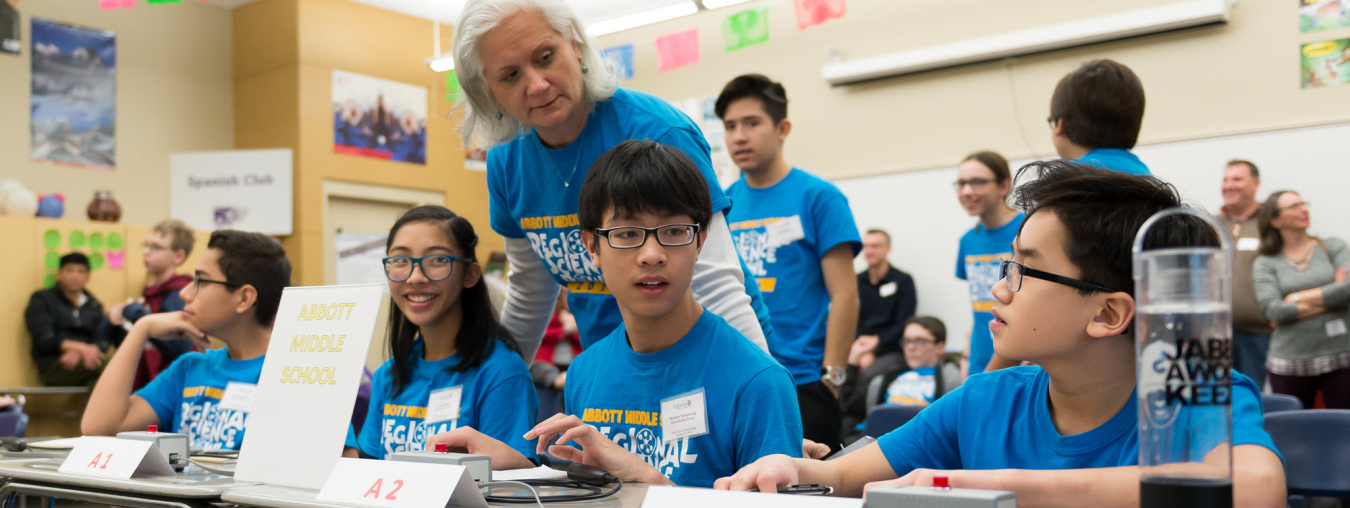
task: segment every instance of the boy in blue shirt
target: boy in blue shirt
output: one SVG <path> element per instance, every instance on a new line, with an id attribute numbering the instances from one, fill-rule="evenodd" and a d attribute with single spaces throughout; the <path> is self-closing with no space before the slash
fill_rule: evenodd
<path id="1" fill-rule="evenodd" d="M 1004 263 L 1005 276 L 994 288 L 994 344 L 1000 356 L 1038 364 L 971 376 L 962 387 L 939 399 L 905 425 L 855 453 L 825 463 L 770 456 L 728 478 L 717 480 L 718 488 L 741 489 L 812 483 L 831 485 L 842 495 L 859 496 L 870 483 L 929 486 L 934 476 L 948 476 L 951 487 L 1016 491 L 1020 505 L 1139 506 L 1138 406 L 1135 391 L 1135 347 L 1131 330 L 1134 314 L 1131 248 L 1138 228 L 1157 211 L 1182 205 L 1175 188 L 1157 179 L 1104 171 L 1076 162 L 1050 161 L 1027 167 L 1040 178 L 1018 189 L 1018 204 L 1029 212 L 1014 245 L 1015 259 Z M 1282 462 L 1262 424 L 1259 389 L 1248 377 L 1231 373 L 1233 498 L 1239 506 L 1284 506 L 1285 492 Z M 1154 248 L 1203 242 L 1186 224 L 1164 220 L 1153 227 Z"/>
<path id="2" fill-rule="evenodd" d="M 1059 81 L 1052 97 L 1049 119 L 1052 142 L 1059 156 L 1064 159 L 1076 159 L 1098 167 L 1132 174 L 1147 175 L 1151 174 L 1146 165 L 1130 151 L 1136 144 L 1145 108 L 1145 96 L 1141 82 L 1131 69 L 1115 61 L 1103 59 L 1086 62 Z"/>
<path id="3" fill-rule="evenodd" d="M 289 284 L 291 268 L 282 246 L 275 239 L 258 233 L 223 230 L 213 232 L 191 282 L 179 292 L 186 306 L 183 311 L 151 314 L 137 321 L 105 369 L 93 391 L 82 419 L 81 429 L 84 435 L 113 435 L 122 431 L 145 430 L 148 425 L 160 425 L 172 431 L 189 435 L 192 450 L 240 449 L 246 428 L 248 407 L 221 406 L 227 392 L 240 389 L 251 391 L 258 381 L 282 290 Z M 132 394 L 131 387 L 140 355 L 148 338 L 190 340 L 208 348 L 207 335 L 223 340 L 227 348 L 186 353 L 142 389 Z"/>
<path id="4" fill-rule="evenodd" d="M 783 157 L 783 144 L 793 125 L 787 118 L 788 104 L 784 87 L 761 74 L 746 74 L 733 79 L 723 89 L 715 104 L 715 112 L 724 124 L 727 147 L 744 176 L 728 188 L 727 193 L 735 205 L 726 217 L 738 251 L 756 278 L 776 334 L 767 338 L 770 354 L 794 376 L 805 438 L 834 447 L 839 443 L 842 417 L 838 391 L 846 378 L 847 358 L 856 329 L 859 301 L 852 260 L 861 249 L 861 240 L 846 198 L 833 184 L 788 164 Z"/>
<path id="5" fill-rule="evenodd" d="M 1012 257 L 1011 244 L 1025 216 L 1007 205 L 1007 199 L 1012 187 L 1011 173 L 1005 158 L 994 151 L 980 151 L 967 156 L 958 167 L 958 179 L 953 183 L 959 202 L 968 215 L 979 218 L 979 222 L 960 239 L 955 272 L 957 278 L 967 281 L 973 319 L 968 348 L 968 372 L 972 374 L 1000 369 L 1018 364 L 995 355 L 988 324 L 993 319 L 989 311 L 995 303 L 991 290 L 1000 277 L 999 272 L 1000 260 Z"/>
<path id="6" fill-rule="evenodd" d="M 615 331 L 588 347 L 569 367 L 564 397 L 568 414 L 555 415 L 525 434 L 525 439 L 539 439 L 538 449 L 564 459 L 601 467 L 626 482 L 711 487 L 714 480 L 769 454 L 801 457 L 802 433 L 791 375 L 769 356 L 720 317 L 700 306 L 689 287 L 710 216 L 708 189 L 696 166 L 680 150 L 650 141 L 629 140 L 618 145 L 595 162 L 579 193 L 579 220 L 585 246 L 615 298 L 624 321 Z M 518 452 L 478 433 L 450 445 L 505 461 Z"/>

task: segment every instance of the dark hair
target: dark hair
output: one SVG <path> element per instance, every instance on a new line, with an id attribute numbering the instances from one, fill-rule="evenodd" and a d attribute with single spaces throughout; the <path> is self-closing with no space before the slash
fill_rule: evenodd
<path id="1" fill-rule="evenodd" d="M 516 341 L 500 323 L 492 305 L 485 280 L 481 277 L 476 284 L 463 290 L 459 296 L 463 319 L 458 334 L 455 338 L 455 345 L 460 362 L 446 369 L 447 373 L 462 372 L 478 366 L 490 357 L 494 348 L 494 339 L 514 351 L 520 351 Z M 402 215 L 391 228 L 386 241 L 386 252 L 392 247 L 393 239 L 403 226 L 413 223 L 428 223 L 440 228 L 460 251 L 461 256 L 477 262 L 476 249 L 478 238 L 471 223 L 465 218 L 442 206 L 429 205 L 414 208 Z M 410 380 L 415 339 L 419 332 L 418 327 L 410 321 L 397 305 L 391 303 L 387 329 L 389 350 L 393 363 L 392 395 L 397 395 Z"/>
<path id="2" fill-rule="evenodd" d="M 1279 190 L 1270 194 L 1267 199 L 1258 209 L 1256 213 L 1260 238 L 1258 253 L 1262 255 L 1277 255 L 1283 250 L 1283 238 L 1278 229 L 1270 223 L 1282 213 L 1278 205 L 1278 200 L 1284 194 L 1297 192 L 1290 190 Z"/>
<path id="3" fill-rule="evenodd" d="M 1132 251 L 1136 235 L 1143 223 L 1159 211 L 1183 205 L 1175 186 L 1150 176 L 1133 175 L 1097 168 L 1077 161 L 1049 160 L 1028 164 L 1019 170 L 1018 179 L 1027 174 L 1037 178 L 1017 188 L 1014 198 L 1017 207 L 1026 210 L 1027 218 L 1041 211 L 1053 212 L 1065 229 L 1066 237 L 1064 248 L 1069 260 L 1080 269 L 1082 280 L 1134 295 Z M 1146 249 L 1200 245 L 1219 246 L 1217 234 L 1205 220 L 1189 215 L 1172 215 L 1152 226 L 1143 244 Z M 1090 295 L 1090 291 L 1078 290 L 1081 295 Z"/>
<path id="4" fill-rule="evenodd" d="M 165 220 L 153 226 L 152 231 L 166 237 L 170 240 L 170 246 L 171 250 L 176 251 L 180 250 L 184 252 L 185 257 L 191 254 L 195 241 L 192 229 L 182 222 L 177 220 Z"/>
<path id="5" fill-rule="evenodd" d="M 888 246 L 891 242 L 891 237 L 888 232 L 882 229 L 878 228 L 873 228 L 866 231 L 866 234 L 879 234 L 885 237 Z"/>
<path id="6" fill-rule="evenodd" d="M 1260 174 L 1259 170 L 1255 164 L 1247 160 L 1239 159 L 1233 159 L 1227 162 L 1225 167 L 1237 165 L 1244 165 L 1248 168 L 1253 179 L 1260 179 Z"/>
<path id="7" fill-rule="evenodd" d="M 273 324 L 283 289 L 290 285 L 291 265 L 281 244 L 273 238 L 260 233 L 231 230 L 218 230 L 211 233 L 207 248 L 221 251 L 218 264 L 227 282 L 254 286 L 258 297 L 254 304 L 255 318 L 259 324 L 269 327 Z M 226 288 L 233 292 L 238 288 Z"/>
<path id="8" fill-rule="evenodd" d="M 1135 146 L 1141 126 L 1145 105 L 1144 89 L 1137 75 L 1123 64 L 1110 60 L 1096 60 L 1087 62 L 1060 80 L 1055 89 L 1051 101 L 1050 120 L 1062 120 L 1065 135 L 1071 142 L 1090 149 L 1101 148 L 1131 149 Z"/>
<path id="9" fill-rule="evenodd" d="M 711 216 L 711 200 L 707 182 L 693 161 L 677 148 L 662 145 L 650 140 L 627 140 L 615 146 L 601 156 L 591 167 L 580 189 L 578 212 L 579 228 L 590 231 L 601 227 L 607 211 L 612 207 L 616 218 L 644 213 L 659 215 L 687 215 L 705 231 Z M 598 235 L 594 240 L 598 246 Z"/>
<path id="10" fill-rule="evenodd" d="M 963 163 L 969 161 L 974 160 L 989 168 L 994 175 L 996 182 L 1001 183 L 1010 179 L 1011 175 L 1008 162 L 1001 154 L 993 151 L 980 151 L 967 155 L 962 161 Z"/>
<path id="11" fill-rule="evenodd" d="M 925 329 L 932 334 L 937 343 L 945 343 L 946 333 L 946 328 L 943 322 L 939 318 L 932 316 L 914 316 L 906 321 L 902 330 L 912 324 L 918 325 Z"/>
<path id="12" fill-rule="evenodd" d="M 743 98 L 752 98 L 758 100 L 772 121 L 775 126 L 781 123 L 787 116 L 787 110 L 788 102 L 785 90 L 781 83 L 775 82 L 762 74 L 746 74 L 737 77 L 726 84 L 715 102 L 714 110 L 718 118 L 723 118 L 726 110 L 730 103 Z"/>
<path id="13" fill-rule="evenodd" d="M 69 264 L 74 264 L 83 265 L 86 269 L 90 269 L 90 263 L 88 258 L 85 254 L 77 252 L 72 252 L 61 257 L 58 266 L 62 268 Z"/>

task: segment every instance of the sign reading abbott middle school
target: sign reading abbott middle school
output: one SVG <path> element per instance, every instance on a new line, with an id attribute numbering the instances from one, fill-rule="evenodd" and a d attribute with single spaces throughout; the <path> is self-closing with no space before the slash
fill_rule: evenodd
<path id="1" fill-rule="evenodd" d="M 292 173 L 293 157 L 290 149 L 181 153 L 170 154 L 170 216 L 199 231 L 230 229 L 259 232 L 270 235 L 290 235 L 293 231 L 292 223 L 293 205 L 292 189 L 293 181 Z"/>
<path id="2" fill-rule="evenodd" d="M 238 480 L 317 490 L 321 488 L 341 455 L 383 292 L 383 284 L 286 288 L 282 295 L 252 406 L 235 476 Z"/>

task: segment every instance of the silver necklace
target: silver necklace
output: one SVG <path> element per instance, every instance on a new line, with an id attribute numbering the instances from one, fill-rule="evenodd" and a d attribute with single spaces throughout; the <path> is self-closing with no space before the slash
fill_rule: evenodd
<path id="1" fill-rule="evenodd" d="M 563 177 L 552 156 L 546 153 L 546 158 L 556 173 L 563 182 L 565 188 L 570 187 L 570 183 L 577 171 L 580 158 L 584 152 L 584 147 L 580 145 L 585 141 L 587 132 L 584 130 L 573 143 L 576 147 L 578 152 L 573 164 L 572 170 L 567 177 Z"/>

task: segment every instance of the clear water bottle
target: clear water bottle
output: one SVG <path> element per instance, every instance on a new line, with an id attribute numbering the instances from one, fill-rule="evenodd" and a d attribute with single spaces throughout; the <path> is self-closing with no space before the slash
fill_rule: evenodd
<path id="1" fill-rule="evenodd" d="M 1232 276 L 1232 250 L 1227 231 L 1205 213 L 1188 207 L 1161 211 L 1144 223 L 1133 244 L 1133 264 L 1137 305 L 1135 323 L 1137 342 L 1137 399 L 1139 406 L 1139 456 L 1141 507 L 1233 507 L 1231 450 L 1232 418 L 1231 280 Z"/>

